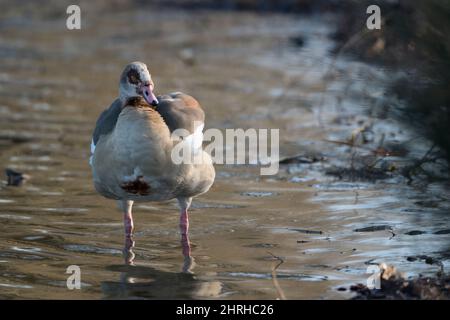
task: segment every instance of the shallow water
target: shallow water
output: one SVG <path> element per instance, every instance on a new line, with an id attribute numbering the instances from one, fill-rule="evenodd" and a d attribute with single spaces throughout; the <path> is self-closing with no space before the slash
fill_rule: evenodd
<path id="1" fill-rule="evenodd" d="M 333 17 L 266 15 L 262 16 L 243 13 L 192 12 L 120 10 L 102 11 L 86 5 L 86 23 L 81 31 L 65 31 L 64 10 L 20 18 L 10 11 L 2 12 L 0 46 L 0 161 L 2 165 L 31 175 L 31 179 L 21 187 L 0 186 L 0 298 L 74 299 L 165 298 L 273 299 L 279 296 L 272 279 L 272 269 L 280 257 L 284 261 L 275 272 L 287 299 L 349 298 L 351 293 L 336 288 L 367 280 L 367 265 L 384 262 L 392 263 L 409 276 L 435 273 L 439 268 L 420 259 L 410 262 L 406 258 L 424 255 L 436 258 L 447 268 L 449 264 L 449 195 L 447 186 L 435 184 L 416 189 L 395 178 L 374 183 L 338 181 L 323 174 L 328 163 L 344 162 L 345 148 L 323 141 L 341 138 L 353 130 L 352 123 L 368 119 L 364 112 L 370 107 L 369 102 L 383 95 L 383 78 L 393 76 L 389 71 L 342 59 L 335 63 L 329 51 L 333 44 L 327 37 L 333 26 Z M 178 211 L 175 202 L 139 204 L 135 206 L 135 266 L 126 266 L 122 257 L 123 239 L 122 219 L 115 203 L 94 193 L 88 164 L 90 137 L 97 115 L 116 97 L 118 77 L 124 64 L 140 59 L 149 65 L 159 93 L 181 90 L 196 96 L 207 112 L 207 128 L 280 128 L 281 156 L 320 151 L 329 161 L 280 166 L 279 175 L 264 177 L 259 175 L 259 168 L 246 166 L 216 166 L 217 176 L 215 184 L 207 194 L 195 199 L 190 217 L 193 263 L 185 273 L 178 230 Z M 67 290 L 65 270 L 70 265 L 79 265 L 82 273 L 82 290 Z M 377 124 L 376 129 L 394 131 L 399 140 L 408 139 L 410 131 L 386 120 Z M 305 46 L 297 49 L 288 38 L 299 35 L 305 36 Z M 412 152 L 426 151 L 426 143 L 416 143 Z M 334 77 L 326 83 L 322 78 L 332 69 Z"/>

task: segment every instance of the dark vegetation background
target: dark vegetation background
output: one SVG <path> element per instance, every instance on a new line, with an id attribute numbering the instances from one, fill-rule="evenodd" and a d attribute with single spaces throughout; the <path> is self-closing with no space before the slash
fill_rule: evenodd
<path id="1" fill-rule="evenodd" d="M 402 79 L 398 79 L 392 83 L 390 93 L 396 95 L 405 102 L 405 108 L 398 110 L 397 115 L 406 122 L 417 128 L 418 132 L 427 136 L 440 147 L 448 161 L 450 161 L 450 106 L 450 1 L 444 0 L 432 0 L 428 1 L 412 0 L 406 1 L 378 1 L 382 14 L 382 29 L 375 32 L 366 32 L 346 50 L 357 58 L 367 62 L 379 64 L 405 71 L 405 75 Z M 341 24 L 333 37 L 340 43 L 336 52 L 346 44 L 352 36 L 361 32 L 364 17 L 359 14 L 374 1 L 346 1 L 342 7 Z"/>

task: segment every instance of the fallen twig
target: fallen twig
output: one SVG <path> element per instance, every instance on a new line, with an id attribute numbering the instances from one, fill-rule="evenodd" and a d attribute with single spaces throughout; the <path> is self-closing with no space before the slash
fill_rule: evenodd
<path id="1" fill-rule="evenodd" d="M 274 286 L 276 289 L 280 300 L 286 300 L 286 297 L 278 281 L 276 271 L 279 267 L 280 265 L 284 263 L 284 260 L 280 257 L 276 256 L 270 252 L 268 252 L 271 256 L 277 260 L 278 260 L 278 263 L 274 262 L 271 273 Z"/>

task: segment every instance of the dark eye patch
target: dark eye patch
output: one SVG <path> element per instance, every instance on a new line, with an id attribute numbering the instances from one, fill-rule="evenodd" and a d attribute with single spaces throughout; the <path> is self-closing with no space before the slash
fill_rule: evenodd
<path id="1" fill-rule="evenodd" d="M 132 69 L 128 71 L 127 75 L 128 81 L 132 84 L 138 84 L 140 82 L 140 78 L 139 74 L 136 69 Z"/>

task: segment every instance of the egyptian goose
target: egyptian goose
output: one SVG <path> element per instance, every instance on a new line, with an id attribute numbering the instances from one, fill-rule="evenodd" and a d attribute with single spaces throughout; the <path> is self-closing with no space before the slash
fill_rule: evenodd
<path id="1" fill-rule="evenodd" d="M 112 105 L 101 114 L 96 123 L 91 145 L 91 164 L 95 189 L 105 197 L 117 200 L 124 216 L 126 246 L 131 244 L 134 226 L 132 214 L 132 206 L 135 201 L 163 201 L 177 198 L 181 210 L 180 223 L 184 257 L 190 256 L 190 248 L 188 234 L 189 223 L 188 212 L 192 198 L 208 191 L 214 181 L 215 173 L 210 156 L 202 150 L 204 113 L 199 104 L 193 97 L 179 92 L 156 97 L 153 92 L 154 84 L 146 65 L 141 62 L 134 62 L 127 65 L 121 75 L 119 85 L 119 98 L 114 101 Z M 185 163 L 173 162 L 172 151 L 178 143 L 188 143 L 194 158 Z M 187 130 L 188 135 L 181 139 L 174 139 L 173 135 L 177 129 Z"/>

